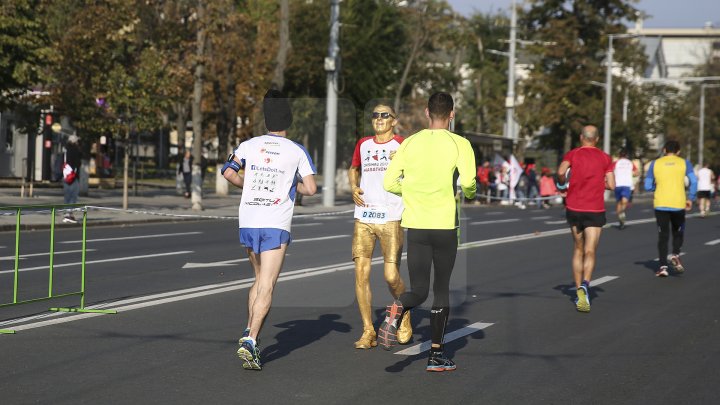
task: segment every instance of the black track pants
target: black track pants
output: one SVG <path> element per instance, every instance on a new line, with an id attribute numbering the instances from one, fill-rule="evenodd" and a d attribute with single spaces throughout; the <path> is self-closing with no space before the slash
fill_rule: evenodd
<path id="1" fill-rule="evenodd" d="M 672 232 L 672 254 L 679 254 L 684 240 L 685 218 L 685 210 L 671 211 L 654 210 L 659 233 L 658 238 L 658 243 L 659 261 L 661 266 L 667 266 L 668 246 L 670 232 Z"/>

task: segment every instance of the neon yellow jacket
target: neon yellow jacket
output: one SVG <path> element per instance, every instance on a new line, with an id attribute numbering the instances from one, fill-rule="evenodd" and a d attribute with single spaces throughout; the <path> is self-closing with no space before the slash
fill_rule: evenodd
<path id="1" fill-rule="evenodd" d="M 459 174 L 460 185 L 466 198 L 474 199 L 476 194 L 475 159 L 474 152 L 469 141 L 447 130 L 425 129 L 409 137 L 400 145 L 385 174 L 383 184 L 385 190 L 402 196 L 404 207 L 401 225 L 406 228 L 423 229 L 455 229 L 458 225 L 458 220 L 455 197 L 455 178 L 456 169 Z"/>

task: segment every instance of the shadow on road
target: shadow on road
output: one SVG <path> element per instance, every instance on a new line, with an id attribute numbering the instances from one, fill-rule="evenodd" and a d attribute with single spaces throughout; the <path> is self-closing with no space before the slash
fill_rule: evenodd
<path id="1" fill-rule="evenodd" d="M 262 350 L 261 357 L 265 363 L 284 357 L 294 350 L 315 342 L 331 332 L 335 331 L 344 333 L 348 333 L 351 329 L 350 325 L 336 321 L 342 317 L 337 314 L 325 314 L 320 316 L 317 320 L 295 320 L 275 325 L 276 327 L 286 329 L 276 335 L 276 343 Z"/>
<path id="2" fill-rule="evenodd" d="M 561 284 L 553 287 L 554 290 L 559 291 L 564 295 L 568 297 L 569 300 L 574 306 L 576 297 L 576 289 L 574 284 Z M 599 297 L 599 293 L 606 291 L 601 287 L 596 287 L 592 286 L 592 282 L 591 280 L 589 291 L 588 291 L 591 302 L 595 299 Z"/>

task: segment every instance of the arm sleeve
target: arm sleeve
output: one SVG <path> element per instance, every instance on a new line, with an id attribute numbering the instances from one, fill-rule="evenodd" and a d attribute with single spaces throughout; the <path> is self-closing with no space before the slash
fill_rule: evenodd
<path id="1" fill-rule="evenodd" d="M 698 181 L 696 176 L 692 168 L 692 166 L 688 159 L 686 162 L 686 175 L 688 178 L 690 183 L 689 188 L 689 194 L 688 199 L 695 202 L 696 197 Z"/>
<path id="2" fill-rule="evenodd" d="M 648 169 L 644 182 L 644 187 L 645 191 L 655 191 L 654 169 L 654 165 L 655 161 L 652 161 Z"/>
<path id="3" fill-rule="evenodd" d="M 463 139 L 463 141 L 459 150 L 459 157 L 457 166 L 458 168 L 460 184 L 464 194 L 467 199 L 475 199 L 476 195 L 476 181 L 475 158 L 474 152 L 468 140 Z"/>
<path id="4" fill-rule="evenodd" d="M 390 162 L 383 178 L 383 186 L 385 190 L 394 194 L 401 195 L 402 193 L 402 188 L 401 177 L 403 173 L 404 163 L 404 147 L 406 143 L 400 145 L 394 157 Z"/>

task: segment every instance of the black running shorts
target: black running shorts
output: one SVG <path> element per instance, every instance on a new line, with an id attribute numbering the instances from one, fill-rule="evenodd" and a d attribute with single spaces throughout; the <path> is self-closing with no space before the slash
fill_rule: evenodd
<path id="1" fill-rule="evenodd" d="M 603 227 L 606 223 L 606 219 L 605 212 L 582 212 L 566 209 L 566 218 L 568 223 L 571 227 L 576 226 L 580 230 L 590 227 Z"/>

